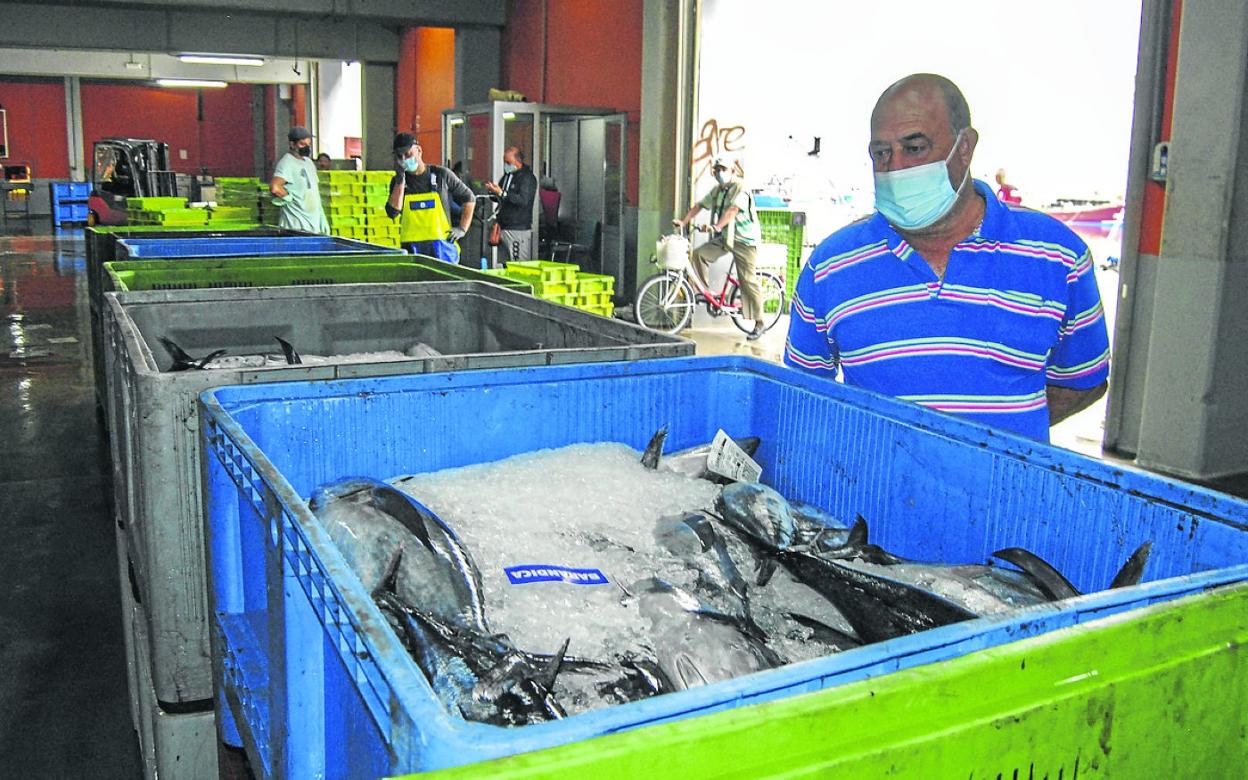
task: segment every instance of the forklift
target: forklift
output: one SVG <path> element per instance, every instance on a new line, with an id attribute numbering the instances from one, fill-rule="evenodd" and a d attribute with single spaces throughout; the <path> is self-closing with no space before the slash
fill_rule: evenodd
<path id="1" fill-rule="evenodd" d="M 131 197 L 178 196 L 176 175 L 169 167 L 169 148 L 167 143 L 146 139 L 120 138 L 106 138 L 94 142 L 93 149 L 92 189 L 88 202 L 88 225 L 127 225 L 126 199 Z"/>

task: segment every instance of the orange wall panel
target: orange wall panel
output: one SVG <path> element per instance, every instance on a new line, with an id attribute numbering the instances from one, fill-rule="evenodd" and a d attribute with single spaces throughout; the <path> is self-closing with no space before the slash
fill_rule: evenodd
<path id="1" fill-rule="evenodd" d="M 455 106 L 455 31 L 449 28 L 414 27 L 404 30 L 401 37 L 400 54 L 396 77 L 396 130 L 414 133 L 421 145 L 424 157 L 429 162 L 444 163 L 441 148 L 441 111 Z"/>
<path id="2" fill-rule="evenodd" d="M 416 37 L 417 70 L 419 75 L 419 86 L 416 94 L 415 131 L 426 160 L 444 162 L 441 144 L 441 121 L 442 111 L 453 107 L 455 103 L 455 34 L 452 28 L 419 28 Z"/>

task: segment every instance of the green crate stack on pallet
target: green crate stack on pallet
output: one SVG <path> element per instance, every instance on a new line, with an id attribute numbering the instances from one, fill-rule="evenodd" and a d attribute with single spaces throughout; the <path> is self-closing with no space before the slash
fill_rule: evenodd
<path id="1" fill-rule="evenodd" d="M 387 246 L 399 247 L 399 222 L 388 216 L 384 210 L 389 194 L 389 185 L 394 173 L 389 171 L 319 171 L 318 178 L 322 201 L 330 227 L 330 234 Z"/>
<path id="2" fill-rule="evenodd" d="M 208 211 L 202 208 L 188 208 L 184 197 L 137 197 L 126 199 L 127 224 L 140 224 L 179 226 L 207 224 L 208 219 Z"/>
<path id="3" fill-rule="evenodd" d="M 504 273 L 507 277 L 532 284 L 535 297 L 609 317 L 613 316 L 614 277 L 606 275 L 584 273 L 574 264 L 538 260 L 534 261 L 517 261 L 508 264 Z"/>
<path id="4" fill-rule="evenodd" d="M 782 244 L 788 248 L 787 264 L 785 274 L 786 300 L 792 300 L 793 292 L 804 257 L 804 231 L 806 219 L 805 212 L 793 211 L 786 209 L 771 209 L 759 208 L 757 212 L 760 225 L 762 242 Z"/>
<path id="5" fill-rule="evenodd" d="M 216 191 L 216 207 L 211 210 L 209 221 L 213 226 L 224 222 L 257 224 L 261 221 L 261 203 L 268 200 L 268 186 L 255 177 L 217 177 L 215 181 Z"/>

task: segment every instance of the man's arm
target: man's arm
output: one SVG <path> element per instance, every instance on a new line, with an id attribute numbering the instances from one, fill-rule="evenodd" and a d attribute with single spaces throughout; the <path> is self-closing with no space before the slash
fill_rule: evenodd
<path id="1" fill-rule="evenodd" d="M 281 198 L 287 197 L 288 193 L 285 186 L 286 180 L 280 176 L 274 174 L 270 184 L 270 192 L 274 197 Z"/>
<path id="2" fill-rule="evenodd" d="M 718 222 L 711 226 L 712 231 L 719 232 L 725 229 L 728 225 L 733 223 L 740 209 L 735 204 L 727 208 L 721 216 Z"/>
<path id="3" fill-rule="evenodd" d="M 475 210 L 475 199 L 462 204 L 460 224 L 460 228 L 466 235 L 471 225 Z"/>
<path id="4" fill-rule="evenodd" d="M 405 193 L 405 175 L 400 171 L 391 182 L 391 187 L 390 196 L 386 204 L 386 212 L 392 219 L 398 216 L 402 210 L 402 203 Z"/>
<path id="5" fill-rule="evenodd" d="M 699 203 L 692 206 L 682 219 L 677 219 L 673 220 L 673 225 L 682 228 L 688 225 L 696 215 L 702 211 L 702 205 Z"/>
<path id="6" fill-rule="evenodd" d="M 1046 395 L 1049 414 L 1050 426 L 1055 425 L 1065 419 L 1089 407 L 1105 394 L 1107 387 L 1107 382 L 1102 382 L 1099 386 L 1086 390 L 1078 390 L 1052 385 L 1046 385 Z"/>

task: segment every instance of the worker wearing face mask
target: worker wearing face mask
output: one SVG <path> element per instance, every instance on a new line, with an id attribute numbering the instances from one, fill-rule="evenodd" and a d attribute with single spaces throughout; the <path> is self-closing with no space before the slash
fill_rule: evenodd
<path id="1" fill-rule="evenodd" d="M 724 154 L 712 159 L 711 169 L 716 185 L 680 219 L 673 220 L 673 226 L 684 228 L 704 209 L 711 211 L 711 222 L 703 228 L 712 233 L 712 238 L 691 253 L 692 265 L 703 285 L 708 286 L 708 266 L 728 252 L 733 255 L 742 303 L 742 316 L 755 322 L 753 330 L 746 336 L 747 340 L 757 340 L 764 332 L 761 290 L 754 273 L 757 246 L 760 241 L 760 231 L 752 196 L 736 177 L 738 161 Z"/>
<path id="2" fill-rule="evenodd" d="M 1093 403 L 1105 392 L 1109 357 L 1108 338 L 1090 252 L 1071 230 L 1047 215 L 999 201 L 988 184 L 970 178 L 971 159 L 978 139 L 965 98 L 952 81 L 932 74 L 915 74 L 898 81 L 882 93 L 871 116 L 869 152 L 874 169 L 876 214 L 834 232 L 815 249 L 797 282 L 784 362 L 828 376 L 842 375 L 843 381 L 1047 442 L 1050 426 Z"/>
<path id="3" fill-rule="evenodd" d="M 498 202 L 497 220 L 500 228 L 500 246 L 503 250 L 503 258 L 506 262 L 532 259 L 532 232 L 533 205 L 537 191 L 537 180 L 530 167 L 526 165 L 524 152 L 516 146 L 510 146 L 503 153 L 503 175 L 499 183 L 485 182 L 484 187 Z"/>
<path id="4" fill-rule="evenodd" d="M 467 234 L 476 207 L 472 190 L 447 168 L 424 162 L 421 147 L 411 133 L 398 133 L 393 142 L 396 174 L 392 180 L 386 210 L 390 218 L 399 218 L 401 243 L 408 252 L 434 257 L 450 263 L 457 263 L 459 258 L 458 240 Z M 452 223 L 449 205 L 453 202 L 459 204 L 461 209 L 457 222 Z"/>
<path id="5" fill-rule="evenodd" d="M 278 162 L 270 184 L 270 192 L 273 197 L 273 203 L 279 207 L 279 227 L 321 234 L 329 234 L 329 226 L 320 201 L 316 166 L 312 159 L 311 133 L 304 127 L 297 126 L 291 128 L 288 134 L 289 150 Z"/>

